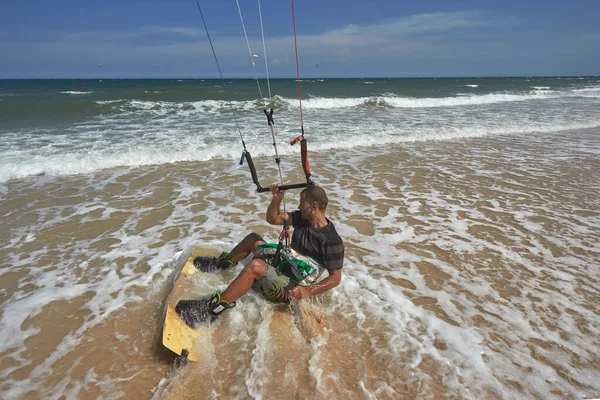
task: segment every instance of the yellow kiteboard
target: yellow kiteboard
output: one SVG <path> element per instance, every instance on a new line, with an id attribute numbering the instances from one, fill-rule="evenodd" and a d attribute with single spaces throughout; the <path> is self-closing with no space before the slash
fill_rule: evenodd
<path id="1" fill-rule="evenodd" d="M 196 299 L 200 297 L 198 293 L 198 282 L 201 278 L 201 274 L 193 264 L 194 258 L 200 255 L 209 256 L 215 256 L 208 253 L 205 248 L 198 247 L 193 250 L 188 258 L 183 260 L 184 264 L 179 274 L 174 276 L 174 280 L 173 287 L 167 299 L 167 306 L 165 319 L 163 329 L 162 341 L 163 345 L 175 353 L 191 361 L 198 361 L 200 356 L 194 345 L 198 336 L 199 332 L 186 324 L 175 310 L 177 303 L 183 299 Z"/>

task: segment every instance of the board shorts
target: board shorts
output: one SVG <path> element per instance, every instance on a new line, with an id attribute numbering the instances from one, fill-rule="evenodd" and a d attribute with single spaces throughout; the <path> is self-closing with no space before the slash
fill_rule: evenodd
<path id="1" fill-rule="evenodd" d="M 317 282 L 324 277 L 324 268 L 311 258 L 300 254 L 291 248 L 279 249 L 279 244 L 268 243 L 264 243 L 258 246 L 258 252 L 256 258 L 266 263 L 266 272 L 262 277 L 254 282 L 253 289 L 260 293 L 269 301 L 280 303 L 285 303 L 290 302 L 289 291 L 298 286 L 309 286 Z M 279 253 L 281 258 L 277 259 Z M 277 261 L 277 267 L 274 266 Z"/>
<path id="2" fill-rule="evenodd" d="M 254 281 L 252 289 L 259 293 L 269 301 L 277 303 L 286 303 L 291 300 L 287 292 L 296 286 L 292 280 L 274 267 L 266 263 L 266 273 L 259 279 Z"/>

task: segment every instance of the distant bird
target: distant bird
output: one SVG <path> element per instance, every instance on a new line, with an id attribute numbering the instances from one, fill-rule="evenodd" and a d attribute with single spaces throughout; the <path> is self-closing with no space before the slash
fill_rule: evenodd
<path id="1" fill-rule="evenodd" d="M 102 66 L 102 64 L 99 64 L 99 68 L 103 67 Z"/>

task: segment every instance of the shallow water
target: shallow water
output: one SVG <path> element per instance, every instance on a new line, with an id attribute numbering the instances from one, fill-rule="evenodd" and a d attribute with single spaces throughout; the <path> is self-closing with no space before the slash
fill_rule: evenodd
<path id="1" fill-rule="evenodd" d="M 263 220 L 270 196 L 255 193 L 246 167 L 222 159 L 109 169 L 67 176 L 30 176 L 6 181 L 0 202 L 0 214 L 4 228 L 0 233 L 0 397 L 7 398 L 288 398 L 600 398 L 600 315 L 597 305 L 600 298 L 600 131 L 593 129 L 410 142 L 380 146 L 342 148 L 310 153 L 315 180 L 330 193 L 329 216 L 347 245 L 342 285 L 324 295 L 287 306 L 273 306 L 251 293 L 201 335 L 207 356 L 204 361 L 174 370 L 174 356 L 160 345 L 163 305 L 178 258 L 187 249 L 200 244 L 216 251 L 227 250 L 252 230 L 274 240 L 279 232 Z M 233 270 L 205 276 L 205 287 L 224 289 L 242 265 Z M 259 157 L 255 162 L 265 184 L 278 178 L 272 159 Z M 301 170 L 289 157 L 283 164 L 286 181 L 301 180 Z M 296 208 L 298 192 L 288 194 L 287 209 Z"/>

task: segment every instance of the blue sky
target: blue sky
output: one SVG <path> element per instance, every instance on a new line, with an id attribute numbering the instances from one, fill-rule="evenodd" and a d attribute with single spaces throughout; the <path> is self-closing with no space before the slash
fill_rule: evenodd
<path id="1" fill-rule="evenodd" d="M 557 1 L 525 0 L 485 1 L 321 0 L 295 0 L 301 76 L 308 77 L 468 76 L 600 75 L 600 1 Z M 13 1 L 3 0 L 0 15 L 0 78 L 218 77 L 217 71 L 195 0 Z M 235 0 L 200 1 L 225 77 L 253 77 L 253 72 Z M 290 0 L 261 0 L 269 68 L 272 77 L 291 77 L 296 75 Z M 257 0 L 239 0 L 250 41 L 259 76 L 264 76 L 264 63 L 257 4 Z"/>

